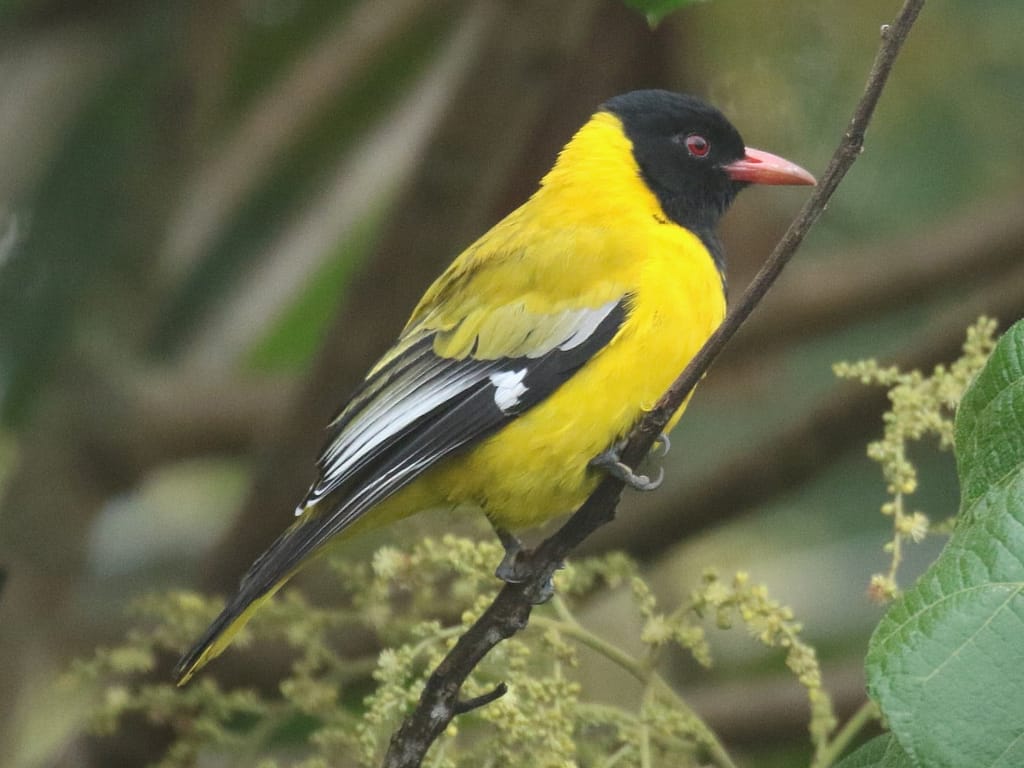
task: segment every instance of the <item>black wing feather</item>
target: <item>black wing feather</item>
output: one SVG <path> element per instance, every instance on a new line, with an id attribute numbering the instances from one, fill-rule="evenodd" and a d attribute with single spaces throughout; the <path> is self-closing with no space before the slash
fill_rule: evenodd
<path id="1" fill-rule="evenodd" d="M 329 492 L 316 498 L 317 485 L 309 492 L 315 507 L 289 528 L 259 557 L 242 579 L 239 590 L 193 649 L 178 662 L 178 674 L 190 669 L 205 649 L 250 605 L 290 575 L 303 560 L 377 504 L 403 488 L 441 460 L 490 435 L 552 394 L 616 335 L 626 316 L 628 297 L 615 304 L 584 340 L 574 340 L 568 348 L 557 347 L 536 358 L 522 357 L 488 360 L 440 358 L 433 353 L 433 336 L 426 336 L 373 375 L 357 392 L 349 406 L 331 423 L 331 436 L 318 463 L 322 473 L 329 471 L 332 453 L 335 459 L 346 446 L 336 449 L 338 440 L 360 415 L 371 413 L 375 403 L 391 389 L 407 387 L 409 376 L 415 373 L 445 377 L 443 381 L 473 382 L 451 398 L 438 403 L 349 462 Z M 499 388 L 491 376 L 523 372 L 517 397 L 501 406 L 496 398 Z"/>
<path id="2" fill-rule="evenodd" d="M 618 303 L 586 341 L 568 350 L 556 349 L 539 358 L 507 358 L 495 361 L 460 360 L 450 362 L 453 367 L 478 368 L 485 371 L 526 370 L 523 382 L 525 390 L 513 408 L 503 410 L 495 402 L 495 386 L 487 377 L 455 400 L 446 402 L 392 437 L 375 450 L 373 460 L 365 462 L 342 487 L 318 502 L 317 506 L 333 507 L 330 512 L 302 520 L 280 537 L 243 580 L 243 588 L 267 589 L 328 539 L 348 527 L 368 509 L 407 485 L 427 469 L 458 450 L 488 436 L 550 395 L 612 339 L 625 317 L 625 301 Z"/>

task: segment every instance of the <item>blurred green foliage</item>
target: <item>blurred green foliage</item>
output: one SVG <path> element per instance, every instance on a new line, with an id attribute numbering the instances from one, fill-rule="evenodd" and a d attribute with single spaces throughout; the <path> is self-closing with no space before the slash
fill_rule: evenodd
<path id="1" fill-rule="evenodd" d="M 157 355 L 172 355 L 194 334 L 202 319 L 254 265 L 251 257 L 280 232 L 285 223 L 294 220 L 322 186 L 338 158 L 359 150 L 359 141 L 402 96 L 444 40 L 451 21 L 440 10 L 410 27 L 395 43 L 393 55 L 378 56 L 364 74 L 305 129 L 268 172 L 253 196 L 234 214 L 203 259 L 172 294 L 157 325 L 151 344 Z M 362 229 L 351 234 L 352 242 L 339 244 L 338 257 L 346 261 L 326 273 L 341 278 L 357 266 L 361 243 L 368 237 Z M 297 296 L 294 305 L 311 326 L 304 329 L 292 325 L 299 334 L 314 338 L 329 316 L 330 306 L 317 305 L 318 315 L 300 308 L 308 293 Z M 242 74 L 255 78 L 262 68 L 260 56 L 254 54 L 252 62 L 247 56 L 237 62 Z M 305 356 L 299 358 L 290 350 L 287 358 L 296 363 L 307 363 L 316 346 L 305 344 Z M 272 54 L 294 58 L 305 49 L 290 44 Z M 334 289 L 335 305 L 341 294 L 338 279 L 324 287 Z M 320 19 L 303 26 L 303 35 L 317 29 Z M 331 4 L 320 4 L 322 8 L 338 9 Z M 271 80 L 261 81 L 264 89 Z M 257 63 L 254 73 L 248 66 Z M 291 41 L 287 34 L 279 39 Z"/>
<path id="2" fill-rule="evenodd" d="M 6 668 L 0 668 L 0 742 L 11 743 L 0 765 L 35 768 L 83 754 L 81 702 L 49 685 L 70 655 L 122 636 L 125 593 L 198 583 L 208 568 L 214 540 L 231 527 L 252 477 L 272 469 L 258 461 L 284 427 L 260 422 L 249 437 L 181 447 L 159 468 L 146 463 L 151 445 L 128 441 L 123 455 L 114 450 L 127 433 L 146 435 L 148 413 L 114 409 L 117 399 L 87 386 L 100 377 L 118 394 L 139 374 L 203 385 L 219 378 L 244 402 L 250 381 L 305 375 L 358 270 L 372 267 L 375 244 L 407 219 L 393 188 L 301 270 L 294 295 L 253 323 L 245 350 L 224 353 L 212 372 L 189 367 L 190 355 L 208 333 L 210 317 L 237 300 L 242 285 L 271 258 L 282 233 L 296 225 L 349 157 L 358 157 L 415 89 L 421 73 L 448 50 L 455 30 L 477 3 L 424 3 L 295 126 L 189 263 L 167 263 L 165 249 L 185 227 L 175 216 L 205 173 L 231 148 L 265 99 L 368 4 L 275 0 L 199 4 L 8 0 L 0 3 L 0 215 L 14 214 L 13 246 L 0 252 L 0 489 L 11 495 L 0 515 L 0 539 L 11 534 L 11 518 L 39 522 L 22 539 L 83 557 L 60 557 L 60 570 L 37 574 L 8 549 L 0 557 L 11 572 L 0 607 Z M 580 40 L 566 39 L 559 54 L 525 60 L 531 87 L 547 94 L 543 127 L 561 140 L 605 94 L 617 39 L 643 40 L 626 58 L 641 63 L 624 87 L 668 87 L 700 93 L 727 111 L 748 141 L 820 170 L 843 130 L 875 49 L 879 25 L 891 19 L 899 0 L 717 0 L 713 3 L 644 2 L 643 13 L 680 5 L 652 31 L 626 38 L 631 19 L 620 0 L 557 4 L 575 10 Z M 1021 196 L 1020 126 L 1024 124 L 1023 5 L 1017 0 L 988 0 L 984 4 L 931 0 L 897 66 L 860 159 L 784 282 L 797 285 L 819 267 L 834 285 L 878 266 L 862 261 L 861 245 L 924 237 L 942 224 Z M 866 574 L 882 566 L 890 519 L 870 513 L 886 500 L 860 442 L 726 527 L 703 533 L 643 567 L 663 605 L 681 604 L 707 564 L 751 572 L 795 608 L 827 665 L 860 658 L 878 609 L 865 598 Z M 1014 272 L 975 274 L 973 253 L 964 253 L 964 269 L 941 289 L 851 311 L 840 327 L 806 328 L 713 369 L 681 426 L 667 474 L 698 493 L 753 449 L 774 457 L 776 435 L 810 418 L 837 389 L 829 368 L 838 359 L 898 357 L 956 314 L 988 281 L 1013 286 Z M 799 193 L 764 194 L 745 192 L 725 224 L 734 295 L 800 200 Z M 666 655 L 665 675 L 688 690 L 739 678 L 751 683 L 778 667 L 778 659 L 711 633 L 721 664 L 704 674 L 680 653 Z M 952 459 L 929 448 L 909 452 L 920 473 L 919 507 L 941 519 L 956 508 Z M 579 608 L 582 621 L 628 632 L 608 637 L 627 647 L 630 609 L 596 600 Z M 757 766 L 791 765 L 809 756 L 787 730 L 769 744 L 743 734 L 758 745 Z M 301 750 L 322 720 L 294 711 L 266 741 Z M 219 727 L 235 738 L 258 727 L 262 704 L 239 693 Z M 341 717 L 363 713 L 373 659 L 362 659 L 341 692 Z M 641 498 L 624 502 L 615 533 L 644 527 Z M 437 521 L 360 542 L 359 558 L 383 542 L 416 538 Z M 478 189 L 529 189 L 536 178 L 478 178 Z M 927 542 L 909 553 L 907 584 L 935 551 Z M 496 48 L 480 52 L 468 74 L 486 78 Z M 109 425 L 110 435 L 84 429 L 82 413 Z M 431 171 L 443 176 L 459 158 L 455 147 Z M 508 139 L 494 127 L 480 139 L 499 149 Z M 686 520 L 686 498 L 666 502 L 662 492 L 654 503 L 676 503 L 680 525 Z M 404 4 L 372 0 L 384 15 Z M 40 593 L 17 592 L 35 574 Z M 583 671 L 587 686 L 601 686 L 600 674 Z M 999 317 L 1004 327 L 1019 314 L 1012 306 Z M 576 105 L 579 92 L 594 94 L 594 104 Z M 893 266 L 912 256 L 893 247 Z M 395 305 L 396 324 L 412 307 Z M 560 55 L 576 63 L 559 69 Z"/>
<path id="3" fill-rule="evenodd" d="M 160 175 L 159 127 L 153 118 L 160 113 L 162 87 L 172 61 L 173 35 L 159 15 L 135 24 L 107 78 L 95 86 L 36 186 L 8 212 L 24 222 L 24 232 L 0 268 L 0 415 L 6 423 L 22 421 L 43 383 L 62 374 L 54 367 L 72 337 L 101 329 L 111 319 L 102 306 L 103 278 L 116 274 L 119 281 L 145 288 L 145 259 L 139 259 L 138 245 L 153 236 L 150 183 Z M 82 317 L 85 309 L 92 310 L 88 321 Z"/>
<path id="4" fill-rule="evenodd" d="M 265 699 L 245 690 L 225 692 L 204 675 L 180 696 L 169 683 L 147 682 L 162 652 L 179 653 L 217 613 L 221 604 L 187 592 L 148 598 L 141 603 L 150 628 L 132 630 L 126 642 L 77 665 L 75 679 L 96 688 L 94 727 L 111 733 L 130 711 L 173 726 L 177 739 L 159 766 L 190 766 L 200 752 L 211 750 L 252 760 L 281 747 L 280 737 L 297 750 L 304 736 L 311 753 L 300 766 L 319 766 L 343 753 L 362 765 L 377 765 L 400 718 L 417 703 L 423 684 L 453 644 L 494 598 L 492 567 L 501 557 L 500 545 L 449 536 L 424 539 L 407 551 L 381 547 L 370 562 L 335 561 L 344 608 L 317 609 L 294 588 L 264 609 L 236 641 L 245 649 L 255 636 L 283 638 L 298 656 L 281 686 L 282 699 Z M 443 765 L 511 764 L 528 759 L 532 765 L 650 765 L 657 754 L 680 765 L 734 765 L 720 741 L 656 671 L 668 647 L 684 649 L 699 665 L 712 666 L 712 647 L 704 623 L 728 630 L 738 623 L 767 647 L 785 649 L 785 664 L 808 693 L 813 768 L 831 767 L 875 713 L 866 705 L 840 732 L 814 648 L 808 645 L 792 612 L 741 571 L 729 582 L 708 570 L 678 606 L 666 611 L 632 563 L 618 555 L 570 563 L 558 576 L 552 607 L 533 616 L 531 630 L 496 647 L 467 685 L 466 697 L 482 696 L 500 680 L 510 685 L 509 695 L 460 719 L 433 748 Z M 918 683 L 947 666 L 931 646 L 938 644 L 957 656 L 995 616 L 1007 614 L 1007 589 L 1024 559 L 1024 542 L 1000 523 L 1007 536 L 992 539 L 973 515 L 976 499 L 998 492 L 1001 508 L 983 516 L 1014 514 L 1024 495 L 1006 480 L 1005 468 L 1024 464 L 1024 439 L 1018 425 L 1024 422 L 1024 321 L 1009 331 L 969 393 L 957 419 L 957 444 L 964 473 L 977 466 L 985 479 L 965 490 L 965 509 L 952 543 L 923 581 L 891 609 L 879 628 L 868 663 L 875 695 L 898 739 L 905 738 L 900 726 L 933 731 L 942 718 L 962 720 L 964 674 L 999 693 L 992 700 L 999 713 L 1016 712 L 1003 704 L 1019 687 L 1016 673 L 986 662 L 992 656 L 1020 661 L 1008 647 L 958 665 L 941 697 Z M 948 415 L 991 353 L 994 324 L 984 319 L 969 331 L 962 358 L 928 376 L 881 369 L 872 361 L 840 366 L 842 374 L 889 388 L 894 407 L 886 414 L 888 450 L 878 455 L 891 494 L 906 493 L 916 470 L 906 454 L 907 442 L 931 435 L 953 439 Z M 614 589 L 627 584 L 639 619 L 640 654 L 628 652 L 583 625 L 569 606 L 596 589 Z M 991 590 L 996 602 L 950 601 L 941 593 L 930 608 L 948 617 L 947 626 L 923 625 L 904 606 L 922 590 L 945 591 L 952 580 L 961 594 L 983 585 L 961 583 L 965 569 L 956 550 L 967 547 L 978 559 L 1010 563 L 1011 573 L 997 563 Z M 639 683 L 638 709 L 586 697 L 584 681 L 575 677 L 582 647 L 603 657 Z M 346 696 L 347 686 L 365 667 L 339 653 L 334 642 L 361 627 L 375 632 L 384 648 L 376 660 L 375 689 L 358 705 Z M 1000 719 L 990 714 L 973 717 L 991 727 L 984 739 L 990 752 L 1003 753 L 1016 721 L 1011 713 Z M 905 677 L 915 691 L 909 706 L 899 691 Z M 1005 644 L 1012 634 L 986 630 L 992 642 Z M 893 664 L 918 670 L 908 677 L 890 671 Z M 882 508 L 895 519 L 896 541 L 901 541 L 900 514 Z M 963 744 L 967 735 L 923 743 Z M 976 745 L 959 756 L 957 765 L 981 752 Z M 477 727 L 487 723 L 489 737 L 481 741 Z M 883 749 L 876 741 L 865 754 Z"/>
<path id="5" fill-rule="evenodd" d="M 249 362 L 256 370 L 296 370 L 308 363 L 322 343 L 323 334 L 344 291 L 348 278 L 371 252 L 381 225 L 379 215 L 369 217 L 359 225 L 350 238 L 340 245 L 337 252 L 308 280 L 308 284 L 301 296 L 273 326 L 268 333 L 250 353 Z"/>
<path id="6" fill-rule="evenodd" d="M 344 608 L 316 608 L 295 589 L 265 608 L 236 641 L 240 651 L 254 640 L 283 639 L 296 655 L 289 674 L 280 684 L 281 699 L 242 689 L 225 691 L 205 673 L 183 690 L 146 680 L 163 652 L 176 653 L 216 615 L 220 602 L 183 592 L 142 600 L 137 608 L 142 623 L 121 646 L 101 649 L 92 660 L 78 662 L 68 685 L 88 686 L 94 690 L 92 726 L 100 732 L 113 733 L 123 718 L 133 712 L 174 729 L 176 739 L 158 766 L 162 768 L 187 768 L 203 754 L 216 754 L 224 764 L 280 765 L 273 755 L 284 749 L 290 764 L 310 768 L 336 763 L 341 758 L 366 766 L 379 765 L 399 718 L 417 702 L 422 685 L 453 644 L 494 598 L 492 567 L 501 554 L 500 545 L 447 536 L 440 540 L 426 538 L 407 551 L 380 548 L 371 563 L 334 562 L 339 581 L 333 587 L 346 601 Z M 658 660 L 671 645 L 689 650 L 701 664 L 710 665 L 712 655 L 703 624 L 713 621 L 720 629 L 740 625 L 765 646 L 785 650 L 785 663 L 807 691 L 811 704 L 810 734 L 819 753 L 827 750 L 835 719 L 814 650 L 803 641 L 793 614 L 742 573 L 729 582 L 708 571 L 683 604 L 666 611 L 631 562 L 617 554 L 570 564 L 556 576 L 558 596 L 532 619 L 532 629 L 497 646 L 466 684 L 466 698 L 484 695 L 500 681 L 510 686 L 506 696 L 459 719 L 433 748 L 432 764 L 448 766 L 514 765 L 552 766 L 614 764 L 630 766 L 671 759 L 675 765 L 733 764 L 716 737 L 656 671 Z M 641 624 L 642 652 L 624 651 L 584 627 L 572 613 L 570 604 L 598 588 L 628 590 Z M 374 690 L 361 701 L 352 699 L 348 688 L 367 666 L 338 652 L 336 638 L 360 629 L 371 629 L 385 643 L 373 670 Z M 601 656 L 632 681 L 629 694 L 607 702 L 589 697 L 577 672 L 583 650 Z"/>
<path id="7" fill-rule="evenodd" d="M 626 5 L 642 13 L 651 25 L 655 26 L 671 13 L 686 6 L 703 0 L 624 0 Z"/>

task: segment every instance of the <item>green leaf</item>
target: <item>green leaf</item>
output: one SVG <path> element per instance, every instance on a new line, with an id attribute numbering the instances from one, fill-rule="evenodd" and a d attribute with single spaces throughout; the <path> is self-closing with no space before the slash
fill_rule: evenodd
<path id="1" fill-rule="evenodd" d="M 625 4 L 629 7 L 639 11 L 645 15 L 650 26 L 654 27 L 669 14 L 679 9 L 705 0 L 624 0 Z"/>
<path id="2" fill-rule="evenodd" d="M 1011 479 L 1011 475 L 1019 472 L 1024 461 L 1024 346 L 1024 320 L 1013 326 L 1002 338 L 986 367 L 963 397 L 957 416 L 955 440 L 962 491 L 961 511 L 969 513 L 975 504 L 995 486 Z"/>
<path id="3" fill-rule="evenodd" d="M 985 368 L 962 399 L 956 422 L 955 440 L 962 493 L 957 529 L 940 557 L 909 592 L 892 605 L 873 635 L 866 664 L 869 693 L 880 707 L 894 735 L 916 766 L 939 767 L 1012 768 L 1024 765 L 1024 521 L 1024 322 L 1019 322 L 1002 337 Z"/>
<path id="4" fill-rule="evenodd" d="M 836 768 L 912 768 L 912 762 L 892 734 L 883 734 L 866 743 L 834 767 Z"/>

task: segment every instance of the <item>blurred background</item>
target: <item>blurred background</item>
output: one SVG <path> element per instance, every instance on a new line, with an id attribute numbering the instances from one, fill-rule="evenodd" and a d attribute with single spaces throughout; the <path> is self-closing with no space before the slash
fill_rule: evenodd
<path id="1" fill-rule="evenodd" d="M 876 51 L 880 25 L 896 15 L 898 0 L 718 0 L 686 7 L 654 29 L 619 0 L 246 0 L 169 3 L 156 0 L 7 0 L 0 5 L 0 560 L 7 575 L 0 610 L 0 767 L 141 765 L 158 758 L 163 743 L 137 730 L 101 740 L 81 734 L 86 704 L 54 685 L 71 660 L 124 635 L 131 598 L 174 586 L 224 593 L 282 528 L 309 482 L 324 423 L 398 331 L 421 292 L 459 250 L 529 195 L 561 146 L 604 98 L 642 86 L 698 93 L 726 111 L 750 145 L 776 152 L 820 174 L 845 127 Z M 642 562 L 670 605 L 709 565 L 746 571 L 795 609 L 824 659 L 826 683 L 844 714 L 864 700 L 860 666 L 870 630 L 882 611 L 865 596 L 869 575 L 885 567 L 884 485 L 864 446 L 880 433 L 885 393 L 835 381 L 830 363 L 869 356 L 924 369 L 956 357 L 966 325 L 985 312 L 1007 326 L 1024 313 L 1024 49 L 1024 6 L 1016 0 L 931 0 L 912 34 L 867 137 L 866 150 L 787 274 L 704 382 L 673 441 L 664 489 L 653 495 L 627 494 L 617 520 L 585 545 L 590 553 L 621 547 Z M 670 667 L 692 704 L 751 765 L 790 765 L 806 742 L 806 704 L 779 659 L 736 633 L 722 633 L 717 670 L 699 674 L 681 658 Z M 744 193 L 724 222 L 731 296 L 737 296 L 807 195 L 804 189 L 755 189 Z M 913 504 L 941 519 L 956 512 L 957 490 L 953 457 L 924 447 L 916 456 L 923 482 Z M 583 619 L 625 645 L 634 629 L 624 600 L 596 598 Z M 211 674 L 244 680 L 255 666 L 230 655 Z M 942 542 L 914 547 L 905 581 L 931 559 Z M 386 535 L 399 541 L 419 534 L 427 523 L 411 520 Z M 353 544 L 353 557 L 369 557 L 380 537 Z"/>

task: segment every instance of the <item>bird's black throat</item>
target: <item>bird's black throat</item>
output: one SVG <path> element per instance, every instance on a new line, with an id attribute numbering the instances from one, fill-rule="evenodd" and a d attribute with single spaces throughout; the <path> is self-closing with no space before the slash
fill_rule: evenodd
<path id="1" fill-rule="evenodd" d="M 724 167 L 745 157 L 745 145 L 738 131 L 717 109 L 695 97 L 661 90 L 641 90 L 615 97 L 604 104 L 603 108 L 619 118 L 644 182 L 656 197 L 667 220 L 696 234 L 707 248 L 720 272 L 724 271 L 723 249 L 716 233 L 719 221 L 745 183 L 732 180 Z M 699 141 L 696 152 L 691 142 L 695 139 Z"/>

